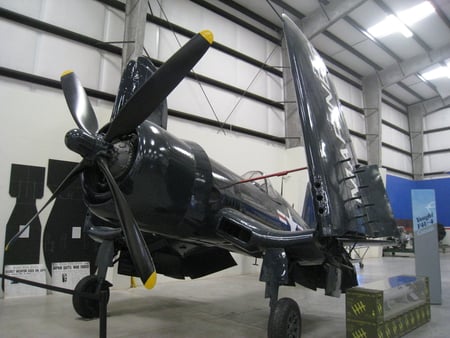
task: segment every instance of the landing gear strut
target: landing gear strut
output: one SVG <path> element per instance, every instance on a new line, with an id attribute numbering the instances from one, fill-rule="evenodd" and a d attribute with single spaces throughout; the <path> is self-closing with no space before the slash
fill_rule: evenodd
<path id="1" fill-rule="evenodd" d="M 260 280 L 266 283 L 265 297 L 270 299 L 270 314 L 268 324 L 268 338 L 301 338 L 301 313 L 298 305 L 292 298 L 282 298 L 278 300 L 278 293 L 280 285 L 289 285 L 288 270 L 288 262 L 287 257 L 283 249 L 269 249 L 265 252 L 262 266 Z"/>

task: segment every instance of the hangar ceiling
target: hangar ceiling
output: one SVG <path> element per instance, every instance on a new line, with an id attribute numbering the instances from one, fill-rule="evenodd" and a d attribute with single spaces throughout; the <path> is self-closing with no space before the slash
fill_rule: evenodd
<path id="1" fill-rule="evenodd" d="M 280 21 L 274 9 L 279 13 L 286 12 L 297 19 L 298 24 L 327 27 L 313 34 L 312 42 L 326 59 L 333 62 L 358 79 L 362 79 L 370 74 L 377 73 L 385 95 L 397 101 L 406 107 L 426 101 L 439 102 L 440 107 L 450 104 L 450 0 L 431 0 L 424 6 L 424 0 L 398 0 L 394 1 L 378 0 L 344 0 L 340 1 L 326 0 L 282 0 L 262 1 L 230 0 L 210 1 L 233 10 L 243 12 L 247 10 L 256 14 L 253 18 L 267 27 L 270 23 L 275 31 L 280 25 Z M 392 19 L 399 18 L 410 33 L 405 36 L 400 29 L 379 37 L 371 28 L 387 19 L 391 19 L 388 27 L 392 28 L 399 22 Z M 329 23 L 321 24 L 320 20 L 328 19 Z M 413 20 L 407 18 L 405 14 L 413 15 Z"/>
<path id="2" fill-rule="evenodd" d="M 193 75 L 171 95 L 170 115 L 224 129 L 236 131 L 287 145 L 301 140 L 298 130 L 290 131 L 289 104 L 294 101 L 288 98 L 283 81 L 283 59 L 281 22 L 278 15 L 284 11 L 299 24 L 324 58 L 337 85 L 360 163 L 375 163 L 401 175 L 409 176 L 447 173 L 448 169 L 439 163 L 447 162 L 450 151 L 450 117 L 446 108 L 450 107 L 450 0 L 265 0 L 143 0 L 147 5 L 146 28 L 152 32 L 147 40 L 150 56 L 156 65 L 160 65 L 172 47 L 176 49 L 173 36 L 188 38 L 196 31 L 213 26 L 218 38 L 195 79 L 206 85 L 221 107 L 218 115 L 203 90 L 189 85 Z M 68 9 L 54 16 L 45 13 L 56 13 L 60 8 L 55 0 L 41 0 L 32 6 L 12 0 L 0 0 L 0 22 L 6 46 L 1 56 L 0 75 L 53 88 L 59 88 L 58 76 L 55 72 L 61 62 L 78 65 L 85 74 L 89 95 L 110 102 L 114 101 L 115 86 L 119 76 L 123 20 L 126 0 L 107 0 L 69 1 L 72 7 L 77 9 L 77 17 Z M 372 105 L 364 101 L 364 93 L 377 92 L 377 102 L 381 95 L 382 109 L 377 109 L 376 121 L 366 118 Z M 45 48 L 54 43 L 73 47 L 75 52 L 57 56 L 61 48 Z M 9 37 L 10 31 L 27 37 L 32 43 L 18 43 Z M 34 43 L 42 36 L 48 45 Z M 25 63 L 13 53 L 28 56 Z M 387 29 L 379 24 L 389 19 Z M 100 72 L 105 62 L 108 68 L 107 72 Z M 368 149 L 367 144 L 374 144 L 374 151 Z M 160 36 L 166 39 L 160 48 Z M 249 86 L 245 80 L 252 78 Z M 46 57 L 38 57 L 41 51 Z M 417 119 L 410 118 L 416 112 Z M 276 49 L 275 57 L 269 58 Z M 229 71 L 223 72 L 225 64 Z M 424 162 L 425 168 L 417 164 Z"/>

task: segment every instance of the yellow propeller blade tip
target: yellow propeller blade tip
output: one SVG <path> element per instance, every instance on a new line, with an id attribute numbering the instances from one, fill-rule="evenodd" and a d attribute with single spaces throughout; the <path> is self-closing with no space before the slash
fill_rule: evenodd
<path id="1" fill-rule="evenodd" d="M 9 247 L 9 245 L 6 245 L 4 250 L 5 252 L 8 251 Z"/>
<path id="2" fill-rule="evenodd" d="M 144 285 L 146 289 L 151 289 L 155 286 L 157 277 L 157 273 L 155 272 L 153 272 L 147 280 Z"/>
<path id="3" fill-rule="evenodd" d="M 74 72 L 71 70 L 67 70 L 65 71 L 61 74 L 61 77 L 65 76 Z"/>
<path id="4" fill-rule="evenodd" d="M 210 44 L 212 44 L 214 39 L 213 33 L 211 31 L 207 30 L 204 30 L 200 32 L 200 35 Z"/>

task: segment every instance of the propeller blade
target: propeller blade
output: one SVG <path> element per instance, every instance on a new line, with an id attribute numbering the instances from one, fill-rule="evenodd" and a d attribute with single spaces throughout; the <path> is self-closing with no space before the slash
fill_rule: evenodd
<path id="1" fill-rule="evenodd" d="M 130 208 L 126 200 L 109 169 L 105 159 L 99 157 L 98 162 L 99 166 L 105 177 L 112 194 L 115 205 L 116 211 L 124 233 L 127 246 L 134 264 L 136 265 L 137 269 L 140 274 L 142 282 L 147 289 L 153 288 L 156 282 L 156 270 L 150 253 Z"/>
<path id="2" fill-rule="evenodd" d="M 73 182 L 74 178 L 85 168 L 85 163 L 83 159 L 77 166 L 75 166 L 72 170 L 63 180 L 46 203 L 43 206 L 25 225 L 21 230 L 12 237 L 6 245 L 4 250 L 7 251 L 15 242 L 22 234 L 24 232 L 29 228 L 31 224 L 40 214 L 58 195 L 61 192 L 69 185 Z"/>
<path id="3" fill-rule="evenodd" d="M 70 71 L 66 71 L 61 76 L 61 84 L 65 98 L 72 116 L 78 127 L 92 135 L 94 135 L 98 129 L 98 122 L 94 111 L 86 92 L 74 72 Z"/>
<path id="4" fill-rule="evenodd" d="M 119 136 L 130 133 L 146 119 L 181 81 L 189 72 L 205 53 L 213 41 L 213 34 L 209 31 L 203 31 L 197 34 L 182 47 L 153 74 L 134 94 L 125 104 L 119 112 L 116 118 L 112 121 L 109 129 L 105 137 L 105 141 L 110 141 Z"/>

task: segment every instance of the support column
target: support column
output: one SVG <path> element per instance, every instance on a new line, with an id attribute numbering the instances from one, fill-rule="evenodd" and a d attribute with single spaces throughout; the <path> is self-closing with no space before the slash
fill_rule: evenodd
<path id="1" fill-rule="evenodd" d="M 419 104 L 408 107 L 409 124 L 410 136 L 411 150 L 412 160 L 412 171 L 414 180 L 419 180 L 424 178 L 423 159 L 424 161 L 423 150 L 423 117 L 426 111 L 424 105 Z"/>
<path id="2" fill-rule="evenodd" d="M 145 33 L 145 29 L 147 10 L 147 1 L 141 0 L 127 0 L 126 3 L 125 19 L 124 34 L 124 43 L 122 55 L 122 71 L 131 59 L 135 59 L 143 54 L 143 48 Z"/>
<path id="3" fill-rule="evenodd" d="M 375 73 L 363 78 L 362 86 L 363 84 L 363 96 L 366 132 L 367 156 L 368 164 L 370 165 L 374 164 L 381 167 L 382 161 L 382 148 L 381 133 L 382 129 L 381 106 L 381 87 L 378 78 Z"/>

